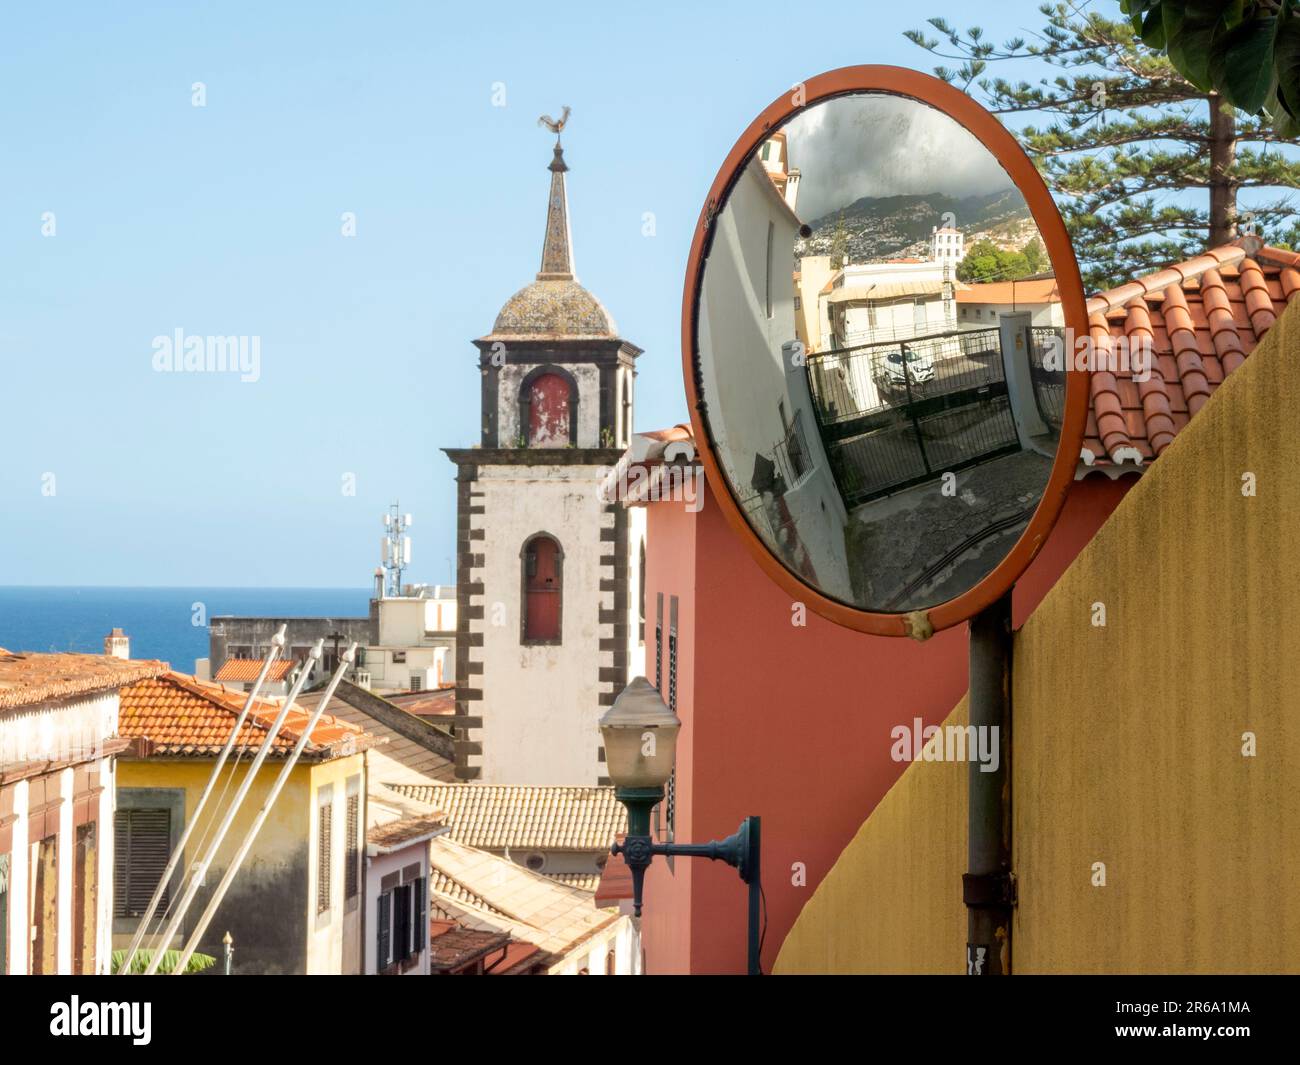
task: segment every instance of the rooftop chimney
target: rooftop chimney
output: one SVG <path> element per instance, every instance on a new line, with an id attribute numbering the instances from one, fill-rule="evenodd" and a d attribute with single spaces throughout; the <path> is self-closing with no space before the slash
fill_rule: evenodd
<path id="1" fill-rule="evenodd" d="M 104 655 L 125 659 L 130 659 L 130 641 L 121 628 L 115 628 L 104 638 Z"/>

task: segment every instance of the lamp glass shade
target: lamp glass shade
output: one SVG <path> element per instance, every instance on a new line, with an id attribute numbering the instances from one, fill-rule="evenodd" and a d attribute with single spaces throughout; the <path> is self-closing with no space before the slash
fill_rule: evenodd
<path id="1" fill-rule="evenodd" d="M 652 788 L 664 785 L 671 774 L 675 759 L 675 750 L 681 722 L 664 702 L 658 691 L 643 677 L 637 677 L 627 686 L 600 721 L 600 729 L 604 742 L 608 775 L 616 788 Z"/>

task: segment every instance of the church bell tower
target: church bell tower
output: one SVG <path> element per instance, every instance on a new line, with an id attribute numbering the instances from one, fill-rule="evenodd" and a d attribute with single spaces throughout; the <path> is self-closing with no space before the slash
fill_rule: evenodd
<path id="1" fill-rule="evenodd" d="M 542 119 L 557 136 L 549 169 L 549 192 L 540 267 L 533 281 L 506 300 L 490 333 L 475 340 L 481 377 L 481 435 L 478 447 L 445 450 L 457 469 L 457 691 L 454 723 L 457 779 L 497 784 L 586 785 L 608 782 L 596 722 L 627 682 L 638 644 L 638 589 L 642 511 L 601 499 L 600 483 L 630 442 L 638 347 L 621 338 L 611 314 L 576 280 L 568 211 L 565 158 L 558 136 L 569 115 L 567 107 L 560 122 Z"/>

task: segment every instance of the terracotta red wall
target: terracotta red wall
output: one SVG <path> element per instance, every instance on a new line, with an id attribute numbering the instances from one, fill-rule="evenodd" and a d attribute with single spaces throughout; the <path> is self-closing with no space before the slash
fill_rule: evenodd
<path id="1" fill-rule="evenodd" d="M 792 626 L 792 602 L 753 562 L 706 491 L 704 507 L 695 515 L 676 502 L 649 506 L 647 545 L 647 673 L 654 678 L 653 619 L 657 592 L 664 592 L 664 676 L 667 689 L 667 641 L 670 595 L 679 596 L 678 709 L 683 725 L 678 754 L 677 840 L 697 843 L 730 834 L 749 813 L 763 817 L 763 875 L 768 921 L 763 956 L 767 970 L 798 913 L 857 829 L 905 768 L 890 758 L 891 729 L 919 717 L 926 724 L 941 722 L 966 689 L 967 651 L 964 627 L 941 633 L 925 643 L 861 635 L 830 624 L 809 611 L 805 627 Z M 746 891 L 734 869 L 699 859 L 678 859 L 672 872 L 659 857 L 647 876 L 643 933 L 648 972 L 744 972 Z M 1050 540 L 1016 589 L 1015 615 L 1019 625 L 1105 519 L 1132 482 L 1094 476 L 1076 484 Z M 805 869 L 805 884 L 795 884 L 797 862 Z"/>

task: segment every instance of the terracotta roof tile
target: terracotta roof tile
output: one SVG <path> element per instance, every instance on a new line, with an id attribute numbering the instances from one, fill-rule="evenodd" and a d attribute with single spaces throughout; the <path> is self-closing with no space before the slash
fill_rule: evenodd
<path id="1" fill-rule="evenodd" d="M 1149 338 L 1155 358 L 1150 380 L 1141 383 L 1122 362 L 1116 371 L 1095 370 L 1091 376 L 1091 397 L 1082 454 L 1085 466 L 1138 468 L 1158 457 L 1231 372 L 1238 368 L 1300 291 L 1300 253 L 1262 245 L 1258 238 L 1246 237 L 1094 296 L 1087 301 L 1089 331 L 1099 363 L 1115 352 L 1115 340 Z M 663 431 L 690 440 L 689 426 Z M 648 441 L 658 441 L 662 434 L 638 434 Z"/>
<path id="2" fill-rule="evenodd" d="M 34 653 L 12 652 L 0 649 L 0 709 L 33 705 L 54 699 L 60 699 L 114 689 L 168 672 L 168 664 L 158 661 L 121 659 L 113 656 L 69 653 Z"/>
<path id="3" fill-rule="evenodd" d="M 222 665 L 213 679 L 219 682 L 255 682 L 263 664 L 261 659 L 227 659 Z M 290 659 L 281 658 L 272 663 L 267 675 L 268 681 L 275 682 L 283 681 L 297 663 Z"/>
<path id="4" fill-rule="evenodd" d="M 444 972 L 454 970 L 475 962 L 496 951 L 506 949 L 511 941 L 508 933 L 495 931 L 464 928 L 453 921 L 433 919 L 430 923 L 430 934 L 429 947 L 431 968 L 436 972 Z"/>
<path id="5" fill-rule="evenodd" d="M 549 786 L 520 786 L 452 783 L 429 785 L 392 784 L 393 790 L 444 811 L 451 830 L 447 838 L 467 846 L 491 850 L 516 849 L 605 851 L 610 847 L 618 833 L 626 830 L 626 809 L 615 799 L 613 787 Z"/>
<path id="6" fill-rule="evenodd" d="M 428 689 L 418 692 L 394 692 L 387 693 L 381 697 L 410 713 L 420 717 L 445 717 L 455 714 L 455 684 L 448 684 L 436 689 Z"/>
<path id="7" fill-rule="evenodd" d="M 1190 418 L 1199 412 L 1225 377 L 1241 365 L 1300 289 L 1300 254 L 1261 245 L 1257 238 L 1247 237 L 1088 299 L 1090 333 L 1098 356 L 1110 355 L 1119 337 L 1136 344 L 1148 339 L 1155 357 L 1149 381 L 1137 381 L 1129 368 L 1093 371 L 1091 401 L 1083 449 L 1085 466 L 1140 465 L 1159 457 Z"/>
<path id="8" fill-rule="evenodd" d="M 958 303 L 1003 304 L 1060 303 L 1059 289 L 1055 278 L 965 284 L 955 291 L 955 298 Z"/>
<path id="9" fill-rule="evenodd" d="M 209 757 L 218 754 L 227 741 L 247 695 L 171 672 L 137 682 L 122 688 L 119 733 L 124 737 L 147 741 L 150 755 L 172 757 Z M 342 756 L 365 748 L 370 738 L 358 727 L 327 713 L 320 718 L 304 751 L 304 756 L 321 760 Z M 258 699 L 236 738 L 236 748 L 249 751 L 259 748 L 282 705 L 277 701 Z M 309 719 L 310 713 L 294 704 L 272 746 L 271 756 L 285 756 L 293 749 Z"/>
<path id="10" fill-rule="evenodd" d="M 431 838 L 444 828 L 445 815 L 439 813 L 409 817 L 370 827 L 366 835 L 367 848 L 373 848 L 380 853 L 386 853 Z"/>
<path id="11" fill-rule="evenodd" d="M 598 884 L 595 890 L 594 903 L 599 908 L 618 907 L 622 901 L 632 901 L 634 888 L 631 871 L 621 853 L 617 855 L 611 855 L 604 865 Z M 620 842 L 626 837 L 621 833 L 618 838 Z"/>
<path id="12" fill-rule="evenodd" d="M 581 890 L 594 893 L 597 889 L 601 880 L 601 873 L 566 872 L 554 873 L 542 872 L 544 876 L 557 883 Z"/>
<path id="13" fill-rule="evenodd" d="M 499 930 L 536 945 L 551 954 L 563 957 L 618 920 L 620 916 L 594 908 L 592 894 L 554 881 L 495 855 L 456 843 L 446 835 L 431 840 L 431 909 L 465 927 Z"/>

